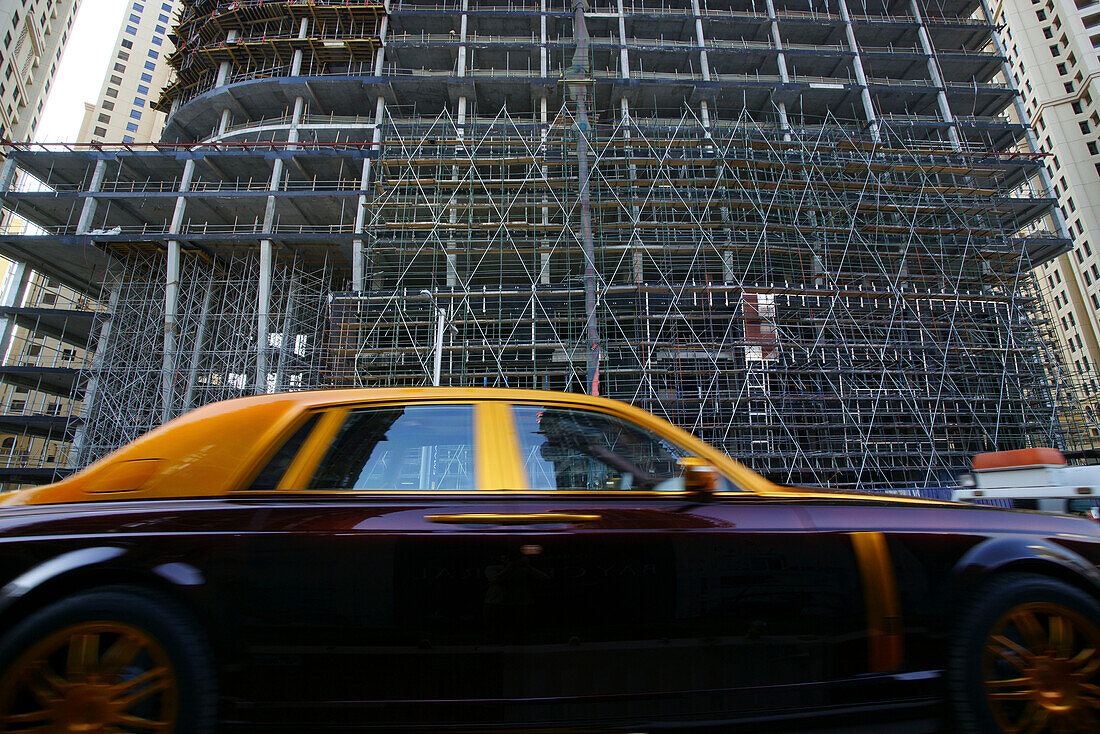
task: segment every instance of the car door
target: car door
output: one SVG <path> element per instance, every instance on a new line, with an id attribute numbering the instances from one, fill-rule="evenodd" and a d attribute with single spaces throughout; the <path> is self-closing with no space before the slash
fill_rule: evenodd
<path id="1" fill-rule="evenodd" d="M 847 538 L 811 535 L 797 506 L 738 490 L 725 479 L 720 502 L 685 495 L 680 462 L 691 450 L 612 412 L 566 404 L 512 404 L 509 436 L 521 466 L 514 494 L 492 509 L 496 518 L 449 518 L 458 531 L 434 538 L 436 555 L 452 559 L 457 566 L 442 578 L 467 579 L 482 565 L 486 632 L 513 648 L 498 650 L 493 673 L 502 683 L 494 695 L 510 703 L 509 720 L 529 722 L 612 720 L 632 718 L 736 718 L 781 705 L 804 708 L 833 705 L 832 683 L 865 671 L 862 598 L 855 558 Z M 444 596 L 454 599 L 460 591 L 453 584 Z"/>

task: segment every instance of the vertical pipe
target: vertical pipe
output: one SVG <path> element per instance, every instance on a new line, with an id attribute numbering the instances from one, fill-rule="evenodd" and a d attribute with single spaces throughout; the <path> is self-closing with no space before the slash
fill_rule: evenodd
<path id="1" fill-rule="evenodd" d="M 590 78 L 588 51 L 588 39 L 584 14 L 587 0 L 573 0 L 575 52 L 567 78 L 573 81 L 568 85 L 576 105 L 577 149 L 582 250 L 585 262 L 584 283 L 586 322 L 585 334 L 588 346 L 586 364 L 586 388 L 590 394 L 598 394 L 599 379 L 598 374 L 600 348 L 596 318 L 596 277 L 594 247 L 591 220 L 589 168 L 589 124 L 587 106 L 588 85 Z"/>
<path id="2" fill-rule="evenodd" d="M 214 287 L 214 277 L 211 273 L 205 293 L 199 322 L 196 333 L 194 346 L 192 350 L 188 373 L 187 387 L 181 412 L 189 411 L 193 403 L 194 390 L 197 378 L 197 374 L 201 359 L 201 355 L 205 345 L 206 331 L 212 302 Z"/>
<path id="3" fill-rule="evenodd" d="M 101 408 L 97 404 L 99 396 L 99 385 L 109 349 L 108 345 L 110 341 L 115 317 L 121 296 L 122 282 L 120 275 L 108 272 L 111 286 L 106 315 L 101 325 L 93 354 L 90 373 L 80 410 L 80 421 L 75 431 L 67 463 L 68 469 L 76 469 L 84 465 L 83 456 L 86 450 L 88 419 Z"/>

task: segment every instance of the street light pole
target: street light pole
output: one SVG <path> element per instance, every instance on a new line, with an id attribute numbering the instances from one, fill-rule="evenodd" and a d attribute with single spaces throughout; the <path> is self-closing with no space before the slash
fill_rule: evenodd
<path id="1" fill-rule="evenodd" d="M 445 308 L 440 305 L 433 294 L 427 290 L 422 290 L 420 293 L 430 299 L 432 305 L 435 309 L 437 318 L 436 322 L 434 356 L 433 362 L 432 383 L 433 386 L 440 386 L 441 378 L 442 357 L 444 332 L 447 312 Z"/>

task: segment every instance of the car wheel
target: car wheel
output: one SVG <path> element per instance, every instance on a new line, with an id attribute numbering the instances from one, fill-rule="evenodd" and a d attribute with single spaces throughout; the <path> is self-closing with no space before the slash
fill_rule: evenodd
<path id="1" fill-rule="evenodd" d="M 1073 732 L 1100 731 L 1100 604 L 1090 595 L 1062 581 L 1032 574 L 1006 574 L 993 579 L 976 593 L 972 605 L 964 612 L 951 644 L 947 683 L 958 730 L 965 732 Z"/>
<path id="2" fill-rule="evenodd" d="M 186 614 L 172 602 L 135 587 L 115 586 L 84 592 L 49 605 L 13 627 L 0 644 L 0 732 L 41 731 L 77 731 L 94 732 L 149 731 L 205 734 L 213 731 L 216 701 L 214 681 L 205 638 Z"/>

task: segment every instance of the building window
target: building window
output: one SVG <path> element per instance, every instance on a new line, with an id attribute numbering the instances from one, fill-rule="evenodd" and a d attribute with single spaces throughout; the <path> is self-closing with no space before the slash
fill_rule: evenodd
<path id="1" fill-rule="evenodd" d="M 133 102 L 134 106 L 140 108 L 145 106 L 146 99 L 140 97 L 135 97 Z"/>
<path id="2" fill-rule="evenodd" d="M 123 136 L 123 142 L 126 143 L 132 143 L 135 141 L 134 137 L 130 136 Z"/>
<path id="3" fill-rule="evenodd" d="M 98 117 L 98 121 L 109 125 L 110 120 L 110 116 L 106 114 L 100 114 Z"/>
<path id="4" fill-rule="evenodd" d="M 1044 37 L 1048 39 L 1053 39 L 1053 34 L 1051 28 L 1048 26 L 1043 28 Z"/>
<path id="5" fill-rule="evenodd" d="M 131 110 L 130 114 L 130 118 L 137 120 L 141 120 L 141 112 L 137 110 Z"/>
<path id="6" fill-rule="evenodd" d="M 119 51 L 117 58 L 123 61 L 129 61 L 129 53 L 125 51 Z"/>
<path id="7" fill-rule="evenodd" d="M 125 33 L 131 35 L 136 35 L 137 30 L 135 26 L 128 25 L 125 29 Z"/>
<path id="8" fill-rule="evenodd" d="M 137 87 L 137 91 L 141 94 L 146 95 L 149 93 L 149 89 L 147 86 L 139 84 Z"/>
<path id="9" fill-rule="evenodd" d="M 155 70 L 155 66 L 156 66 L 154 62 L 146 61 L 145 64 L 145 68 L 151 71 Z"/>
<path id="10" fill-rule="evenodd" d="M 1065 91 L 1068 93 L 1073 93 L 1074 91 L 1074 86 L 1072 82 L 1067 82 L 1063 84 Z"/>
<path id="11" fill-rule="evenodd" d="M 1048 47 L 1053 57 L 1058 57 L 1060 54 L 1060 49 L 1057 44 L 1053 44 Z"/>
<path id="12" fill-rule="evenodd" d="M 117 98 L 118 90 L 112 87 L 108 87 L 106 91 L 106 96 L 113 98 Z"/>
<path id="13" fill-rule="evenodd" d="M 149 50 L 146 55 L 150 58 L 155 59 L 159 58 L 159 53 L 153 50 Z"/>
<path id="14" fill-rule="evenodd" d="M 102 104 L 103 109 L 110 111 L 113 111 L 114 107 L 114 103 L 106 99 Z"/>
<path id="15" fill-rule="evenodd" d="M 114 70 L 118 72 L 123 73 L 125 72 L 125 65 L 117 63 L 115 63 L 114 66 Z"/>
<path id="16" fill-rule="evenodd" d="M 122 47 L 128 49 L 132 49 L 133 45 L 133 42 L 127 39 L 122 39 L 121 44 Z"/>
<path id="17" fill-rule="evenodd" d="M 161 25 L 156 25 L 154 30 L 156 31 L 154 32 L 161 34 L 165 34 L 166 30 L 165 26 Z"/>
<path id="18" fill-rule="evenodd" d="M 142 73 L 140 77 L 142 81 L 147 83 L 152 81 L 152 77 L 150 74 L 146 73 Z"/>
<path id="19" fill-rule="evenodd" d="M 127 123 L 126 127 L 127 131 L 132 132 L 136 132 L 138 129 L 138 125 L 135 123 Z"/>
<path id="20" fill-rule="evenodd" d="M 165 14 L 162 14 L 158 16 L 158 20 L 162 23 L 168 23 L 170 20 L 169 16 Z"/>
<path id="21" fill-rule="evenodd" d="M 162 10 L 169 13 L 172 12 L 172 5 L 168 3 L 162 3 Z"/>
<path id="22" fill-rule="evenodd" d="M 151 40 L 154 45 L 162 45 L 162 38 L 158 36 L 153 36 Z"/>
<path id="23" fill-rule="evenodd" d="M 106 135 L 106 128 L 100 127 L 96 127 L 93 134 L 101 138 Z"/>
<path id="24" fill-rule="evenodd" d="M 129 20 L 131 23 L 140 24 L 141 20 L 139 16 L 134 14 L 129 15 Z"/>
<path id="25" fill-rule="evenodd" d="M 110 82 L 115 85 L 122 85 L 122 78 L 116 75 L 112 75 L 110 78 Z"/>
<path id="26" fill-rule="evenodd" d="M 1060 75 L 1064 75 L 1068 74 L 1065 63 L 1058 63 L 1056 67 Z"/>
<path id="27" fill-rule="evenodd" d="M 140 13 L 144 11 L 144 7 L 143 5 L 138 3 L 134 3 L 133 6 L 133 10 L 139 13 Z"/>
<path id="28" fill-rule="evenodd" d="M 1036 15 L 1039 20 L 1042 21 L 1046 20 L 1046 14 L 1045 10 L 1041 9 L 1037 11 L 1036 10 Z"/>
<path id="29" fill-rule="evenodd" d="M 1090 141 L 1087 145 L 1090 154 L 1095 155 L 1100 154 L 1100 148 L 1095 141 Z"/>

